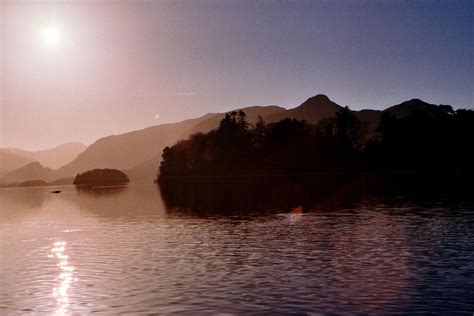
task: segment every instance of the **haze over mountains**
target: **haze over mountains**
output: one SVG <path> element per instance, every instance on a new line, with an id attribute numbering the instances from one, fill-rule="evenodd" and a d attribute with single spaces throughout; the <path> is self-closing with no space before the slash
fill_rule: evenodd
<path id="1" fill-rule="evenodd" d="M 0 149 L 0 177 L 6 173 L 26 165 L 27 164 L 34 161 L 32 158 L 19 155 L 11 152 L 7 149 Z"/>
<path id="2" fill-rule="evenodd" d="M 97 168 L 112 168 L 124 171 L 130 178 L 132 182 L 150 182 L 155 178 L 164 147 L 169 146 L 197 132 L 207 132 L 218 127 L 220 121 L 226 113 L 210 113 L 201 117 L 174 123 L 158 125 L 118 135 L 113 135 L 101 138 L 86 148 L 81 144 L 73 143 L 60 146 L 54 149 L 32 153 L 15 149 L 2 149 L 0 153 L 2 160 L 2 169 L 11 172 L 4 172 L 0 182 L 7 183 L 35 180 L 51 181 L 56 179 L 73 177 L 78 173 Z M 297 107 L 289 109 L 277 106 L 254 106 L 241 109 L 246 113 L 248 122 L 255 123 L 260 115 L 266 123 L 279 121 L 286 118 L 293 118 L 299 120 L 305 120 L 313 124 L 317 124 L 320 120 L 334 116 L 341 106 L 332 101 L 326 96 L 321 94 L 310 98 Z M 370 128 L 376 128 L 382 113 L 388 111 L 399 117 L 407 115 L 411 111 L 416 110 L 427 111 L 437 107 L 417 99 L 413 99 L 391 107 L 383 111 L 373 110 L 363 110 L 354 112 L 358 118 L 369 123 Z M 21 169 L 11 170 L 15 167 Z"/>
<path id="3" fill-rule="evenodd" d="M 30 151 L 14 148 L 7 148 L 6 150 L 12 153 L 20 156 L 27 157 L 34 161 L 38 162 L 45 167 L 56 169 L 68 163 L 77 157 L 77 155 L 85 150 L 87 146 L 81 143 L 74 142 L 76 143 L 66 143 L 50 149 L 38 151 Z"/>
<path id="4" fill-rule="evenodd" d="M 81 143 L 67 143 L 50 149 L 37 151 L 31 151 L 15 148 L 0 148 L 0 176 L 8 172 L 24 166 L 32 162 L 39 162 L 42 166 L 54 169 L 56 169 L 70 162 L 76 158 L 78 154 L 85 150 L 87 146 Z"/>
<path id="5" fill-rule="evenodd" d="M 19 168 L 8 172 L 2 176 L 1 181 L 4 183 L 11 183 L 22 182 L 30 180 L 42 180 L 48 182 L 54 180 L 55 175 L 55 171 L 52 169 L 47 167 L 43 167 L 40 163 L 35 161 L 27 164 Z"/>

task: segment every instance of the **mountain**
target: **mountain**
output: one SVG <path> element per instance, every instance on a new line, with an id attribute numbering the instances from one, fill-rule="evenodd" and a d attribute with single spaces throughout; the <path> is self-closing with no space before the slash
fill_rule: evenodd
<path id="1" fill-rule="evenodd" d="M 418 99 L 413 99 L 390 107 L 382 111 L 380 110 L 376 110 L 366 109 L 358 111 L 355 111 L 355 115 L 362 121 L 365 121 L 369 123 L 369 128 L 374 131 L 377 127 L 381 117 L 384 112 L 388 112 L 398 118 L 407 117 L 412 111 L 432 112 L 436 111 L 438 105 L 430 104 Z"/>
<path id="2" fill-rule="evenodd" d="M 245 112 L 247 122 L 254 124 L 258 121 L 258 117 L 261 116 L 265 121 L 269 116 L 281 114 L 287 112 L 287 109 L 277 106 L 271 105 L 269 106 L 254 106 L 237 109 L 235 111 L 241 110 Z M 220 122 L 224 117 L 226 113 L 213 113 L 208 119 L 195 126 L 190 130 L 186 131 L 186 137 L 194 133 L 200 132 L 205 133 L 210 131 L 218 127 Z"/>
<path id="3" fill-rule="evenodd" d="M 153 157 L 153 158 L 143 162 L 136 166 L 131 168 L 123 171 L 129 176 L 131 182 L 152 183 L 156 179 L 157 173 L 160 163 L 162 159 L 161 157 L 161 153 L 159 153 Z"/>
<path id="4" fill-rule="evenodd" d="M 108 136 L 100 139 L 91 145 L 73 161 L 62 167 L 57 170 L 57 177 L 69 177 L 88 170 L 110 168 L 122 170 L 128 169 L 136 166 L 145 161 L 154 157 L 166 146 L 172 144 L 181 138 L 184 132 L 189 129 L 210 117 L 210 114 L 205 116 L 176 123 L 172 123 L 149 127 L 144 129 L 117 135 Z"/>
<path id="5" fill-rule="evenodd" d="M 276 122 L 286 118 L 291 118 L 299 120 L 305 120 L 312 124 L 316 124 L 323 119 L 330 118 L 334 116 L 336 112 L 340 110 L 343 107 L 329 99 L 326 95 L 319 94 L 308 99 L 298 107 L 264 117 L 266 122 Z M 374 130 L 378 125 L 378 123 L 383 111 L 377 110 L 364 109 L 359 111 L 354 111 L 355 115 L 362 121 L 368 122 L 370 129 Z"/>
<path id="6" fill-rule="evenodd" d="M 16 155 L 26 157 L 33 161 L 37 161 L 42 165 L 49 168 L 56 169 L 72 161 L 82 152 L 88 147 L 84 144 L 75 142 L 76 143 L 69 143 L 63 144 L 54 148 L 45 150 L 37 151 L 30 151 L 14 148 L 7 148 L 6 150 Z"/>
<path id="7" fill-rule="evenodd" d="M 125 172 L 129 177 L 132 182 L 147 182 L 149 183 L 156 179 L 156 173 L 161 161 L 162 148 L 153 157 L 125 171 Z M 178 139 L 184 139 L 195 133 L 199 132 L 204 133 L 208 132 L 218 127 L 220 122 L 224 117 L 226 113 L 213 113 L 208 114 L 207 118 L 198 124 L 185 131 Z M 250 107 L 242 108 L 236 110 L 243 110 L 246 114 L 246 118 L 248 122 L 254 124 L 258 121 L 258 117 L 266 118 L 267 116 L 287 111 L 286 109 L 278 106 L 252 106 Z M 173 145 L 173 143 L 166 145 L 169 146 Z"/>
<path id="8" fill-rule="evenodd" d="M 308 99 L 298 107 L 291 109 L 266 116 L 264 118 L 266 122 L 272 122 L 279 121 L 286 118 L 293 118 L 299 120 L 305 120 L 314 125 L 323 119 L 333 117 L 338 110 L 341 109 L 341 106 L 329 99 L 326 95 L 320 94 Z M 415 111 L 432 112 L 436 110 L 438 106 L 433 104 L 428 103 L 418 99 L 413 99 L 390 107 L 382 111 L 379 110 L 365 109 L 353 112 L 361 121 L 368 121 L 370 129 L 374 130 L 378 125 L 381 115 L 385 112 L 389 112 L 397 117 L 404 117 Z"/>
<path id="9" fill-rule="evenodd" d="M 9 172 L 5 173 L 0 179 L 1 183 L 16 183 L 31 180 L 37 180 L 50 181 L 55 178 L 55 171 L 47 167 L 43 167 L 40 163 L 36 162 L 32 162 L 24 166 Z"/>
<path id="10" fill-rule="evenodd" d="M 333 117 L 337 111 L 342 107 L 329 99 L 326 95 L 319 94 L 315 96 L 308 99 L 298 107 L 284 111 L 269 115 L 264 118 L 266 122 L 276 122 L 286 118 L 290 118 L 300 120 L 305 120 L 312 124 L 316 124 L 322 119 L 326 118 Z"/>
<path id="11" fill-rule="evenodd" d="M 407 116 L 411 112 L 415 111 L 432 112 L 437 110 L 437 105 L 427 103 L 419 99 L 412 99 L 390 107 L 384 110 L 383 112 L 389 112 L 393 115 L 399 118 Z"/>
<path id="12" fill-rule="evenodd" d="M 164 147 L 172 145 L 179 140 L 187 137 L 193 133 L 200 132 L 207 132 L 217 127 L 221 119 L 224 117 L 225 113 L 210 113 L 199 118 L 187 120 L 182 122 L 165 124 L 123 134 L 110 136 L 100 139 L 91 145 L 72 162 L 60 168 L 57 173 L 57 177 L 66 177 L 74 175 L 80 172 L 98 168 L 112 168 L 122 170 L 132 169 L 132 171 L 126 171 L 132 180 L 140 179 L 140 175 L 151 173 L 151 180 L 155 175 L 155 167 L 161 158 L 161 154 Z M 274 113 L 284 111 L 284 109 L 276 106 L 264 107 L 255 106 L 253 107 L 243 108 L 247 115 L 249 122 L 256 122 L 259 115 L 264 116 Z"/>
<path id="13" fill-rule="evenodd" d="M 151 182 L 156 176 L 156 172 L 161 160 L 161 155 L 164 147 L 174 145 L 179 139 L 184 139 L 197 132 L 208 132 L 218 126 L 225 113 L 210 113 L 201 117 L 180 122 L 159 125 L 118 135 L 113 135 L 101 138 L 78 154 L 76 158 L 54 171 L 39 164 L 29 165 L 19 169 L 1 180 L 10 179 L 41 180 L 48 181 L 76 176 L 76 174 L 95 169 L 112 168 L 124 171 L 130 178 L 132 182 Z M 288 110 L 278 106 L 256 106 L 241 108 L 246 114 L 248 122 L 256 123 L 260 115 L 266 123 L 279 121 L 286 118 L 290 118 L 307 121 L 314 124 L 323 119 L 332 117 L 342 107 L 324 95 L 319 94 L 308 99 L 299 106 Z M 369 127 L 375 130 L 383 112 L 390 112 L 397 116 L 406 116 L 413 110 L 430 111 L 438 106 L 417 99 L 413 99 L 388 108 L 384 111 L 374 110 L 363 110 L 354 112 L 359 119 L 369 122 Z M 2 149 L 0 158 L 2 154 L 13 162 L 7 165 L 20 167 L 30 162 L 32 158 L 26 158 L 17 154 L 26 155 L 24 151 L 18 151 L 8 152 L 9 156 Z M 60 146 L 52 150 L 39 152 L 35 155 L 28 156 L 41 161 L 46 161 L 46 152 L 67 148 Z M 84 145 L 80 144 L 75 147 L 78 153 Z M 31 178 L 22 177 L 30 172 Z M 50 163 L 54 163 L 50 157 Z"/>
<path id="14" fill-rule="evenodd" d="M 367 122 L 370 130 L 375 130 L 377 127 L 379 123 L 381 115 L 382 115 L 382 111 L 376 110 L 366 109 L 365 109 L 358 111 L 354 111 L 355 114 L 358 119 L 364 122 Z"/>
<path id="15" fill-rule="evenodd" d="M 20 155 L 14 153 L 6 149 L 0 149 L 0 176 L 8 172 L 13 170 L 24 166 L 34 161 L 34 159 Z"/>

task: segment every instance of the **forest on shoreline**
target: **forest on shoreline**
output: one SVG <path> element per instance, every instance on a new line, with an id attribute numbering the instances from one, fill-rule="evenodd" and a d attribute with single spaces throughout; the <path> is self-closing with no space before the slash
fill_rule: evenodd
<path id="1" fill-rule="evenodd" d="M 404 117 L 398 117 L 388 112 L 383 114 L 377 128 L 371 130 L 368 123 L 361 120 L 347 107 L 340 109 L 334 117 L 325 119 L 314 125 L 302 120 L 285 119 L 275 123 L 265 123 L 261 117 L 256 124 L 248 124 L 244 111 L 233 111 L 226 114 L 217 128 L 207 133 L 196 133 L 170 147 L 166 147 L 163 152 L 157 180 L 170 178 L 219 176 L 260 175 L 294 175 L 326 173 L 368 173 L 441 172 L 470 173 L 474 170 L 472 162 L 474 158 L 474 111 L 462 109 L 454 111 L 451 106 L 442 105 L 428 111 L 412 111 Z"/>

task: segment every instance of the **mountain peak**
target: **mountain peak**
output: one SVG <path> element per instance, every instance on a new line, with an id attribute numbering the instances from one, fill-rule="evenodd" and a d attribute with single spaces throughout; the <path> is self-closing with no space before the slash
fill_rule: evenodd
<path id="1" fill-rule="evenodd" d="M 32 161 L 34 162 L 28 163 L 28 164 L 23 167 L 25 168 L 43 168 L 42 164 L 36 161 Z"/>
<path id="2" fill-rule="evenodd" d="M 51 181 L 54 176 L 54 172 L 52 169 L 42 166 L 39 162 L 35 161 L 28 164 L 24 166 L 9 172 L 3 175 L 0 182 L 9 183 L 16 183 L 31 180 L 36 180 Z"/>
<path id="3" fill-rule="evenodd" d="M 337 104 L 329 99 L 326 95 L 322 94 L 318 94 L 312 97 L 311 97 L 304 102 L 299 106 L 295 108 L 279 113 L 274 114 L 264 117 L 265 121 L 270 122 L 277 122 L 283 119 L 287 118 L 301 120 L 305 120 L 310 123 L 315 124 L 321 120 L 326 118 L 333 117 L 335 113 L 342 107 Z"/>
<path id="4" fill-rule="evenodd" d="M 304 102 L 304 103 L 309 102 L 331 102 L 331 100 L 326 95 L 322 94 L 318 94 L 312 97 L 311 97 Z"/>
<path id="5" fill-rule="evenodd" d="M 318 94 L 308 99 L 299 106 L 301 108 L 305 108 L 309 110 L 318 108 L 322 110 L 323 109 L 324 109 L 332 113 L 333 112 L 335 112 L 341 107 L 329 99 L 326 95 L 322 94 Z"/>
<path id="6" fill-rule="evenodd" d="M 6 151 L 38 162 L 43 166 L 55 169 L 60 167 L 68 163 L 74 159 L 82 152 L 88 147 L 82 143 L 74 142 L 72 143 L 67 143 L 54 147 L 54 148 L 36 151 L 30 151 L 17 148 L 7 148 Z"/>
<path id="7" fill-rule="evenodd" d="M 424 101 L 420 99 L 416 98 L 400 103 L 403 104 L 409 104 L 414 105 L 412 104 L 420 105 L 424 105 L 429 104 Z"/>
<path id="8" fill-rule="evenodd" d="M 430 104 L 422 100 L 414 98 L 415 99 L 408 100 L 401 103 L 397 105 L 395 105 L 384 110 L 384 112 L 389 112 L 397 117 L 405 117 L 414 111 L 429 111 L 435 109 L 437 106 L 433 104 Z"/>

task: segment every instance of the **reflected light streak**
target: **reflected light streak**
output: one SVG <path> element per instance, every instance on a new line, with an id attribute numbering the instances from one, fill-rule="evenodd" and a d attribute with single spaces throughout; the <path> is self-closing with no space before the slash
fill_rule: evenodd
<path id="1" fill-rule="evenodd" d="M 67 243 L 64 241 L 59 241 L 54 243 L 50 253 L 53 253 L 47 256 L 50 258 L 57 258 L 59 262 L 58 261 L 57 265 L 60 271 L 57 278 L 58 282 L 58 286 L 53 288 L 53 296 L 55 299 L 58 307 L 55 314 L 61 315 L 65 315 L 67 311 L 69 304 L 69 295 L 68 291 L 73 281 L 77 281 L 73 277 L 74 266 L 69 265 L 69 256 L 65 254 L 66 247 Z"/>
<path id="2" fill-rule="evenodd" d="M 300 207 L 293 208 L 288 217 L 288 220 L 290 224 L 294 224 L 295 223 L 302 219 L 303 213 L 303 206 L 298 206 Z"/>

